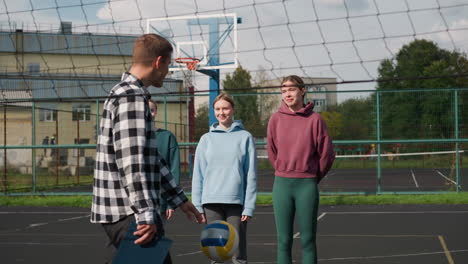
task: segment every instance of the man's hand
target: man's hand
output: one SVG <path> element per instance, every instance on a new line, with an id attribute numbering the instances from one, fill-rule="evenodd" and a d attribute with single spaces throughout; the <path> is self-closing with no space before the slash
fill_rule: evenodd
<path id="1" fill-rule="evenodd" d="M 171 219 L 174 214 L 174 210 L 172 209 L 167 209 L 165 213 L 165 216 L 167 220 Z"/>
<path id="2" fill-rule="evenodd" d="M 178 207 L 185 213 L 188 218 L 188 219 L 192 220 L 194 216 L 196 219 L 197 223 L 205 223 L 206 220 L 205 219 L 202 215 L 189 200 Z"/>
<path id="3" fill-rule="evenodd" d="M 156 225 L 155 224 L 145 225 L 147 224 L 143 225 L 137 225 L 137 232 L 136 230 L 133 234 L 136 236 L 140 236 L 134 243 L 139 245 L 143 245 L 152 241 L 157 231 Z"/>
<path id="4" fill-rule="evenodd" d="M 252 218 L 250 216 L 246 215 L 242 215 L 241 220 L 242 222 L 247 221 L 248 221 Z"/>

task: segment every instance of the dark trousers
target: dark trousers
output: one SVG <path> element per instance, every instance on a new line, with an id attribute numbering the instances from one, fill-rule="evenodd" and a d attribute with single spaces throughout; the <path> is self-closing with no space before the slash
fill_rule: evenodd
<path id="1" fill-rule="evenodd" d="M 118 222 L 106 224 L 101 224 L 107 236 L 107 239 L 105 247 L 105 261 L 104 263 L 108 264 L 112 263 L 114 257 L 116 256 L 118 247 L 119 247 L 120 243 L 124 238 L 132 221 L 136 221 L 134 215 L 131 215 L 119 220 Z M 157 223 L 157 235 L 164 235 L 164 231 L 163 226 L 161 221 L 158 216 Z M 164 262 L 164 264 L 173 264 L 169 253 Z"/>
<path id="2" fill-rule="evenodd" d="M 247 243 L 246 238 L 247 226 L 247 222 L 241 222 L 242 210 L 243 210 L 242 205 L 236 204 L 204 204 L 203 207 L 206 218 L 208 224 L 216 220 L 222 220 L 228 222 L 235 227 L 239 235 L 239 245 L 238 252 L 235 253 L 231 261 L 235 264 L 247 264 Z M 213 263 L 218 263 L 216 262 L 210 262 Z"/>

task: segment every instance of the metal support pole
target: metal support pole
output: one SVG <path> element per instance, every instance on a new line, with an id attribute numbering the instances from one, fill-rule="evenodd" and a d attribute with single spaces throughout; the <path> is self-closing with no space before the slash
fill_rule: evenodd
<path id="1" fill-rule="evenodd" d="M 36 164 L 36 148 L 33 148 L 32 151 L 32 184 L 33 184 L 32 188 L 32 192 L 36 192 L 36 183 L 37 179 Z M 32 114 L 32 145 L 35 146 L 36 144 L 36 127 L 35 108 L 35 104 L 36 103 L 32 102 L 32 108 L 31 106 Z"/>
<path id="2" fill-rule="evenodd" d="M 4 178 L 3 183 L 5 194 L 7 191 L 7 187 L 8 189 L 7 182 L 7 150 L 5 147 L 4 152 L 4 167 L 3 165 L 4 171 Z M 7 104 L 5 104 L 3 105 L 4 113 L 4 146 L 8 145 L 7 144 L 7 124 L 6 119 L 7 117 L 6 112 Z"/>
<path id="3" fill-rule="evenodd" d="M 53 150 L 54 152 L 55 167 L 56 181 L 56 185 L 60 184 L 59 183 L 59 162 L 58 158 L 59 156 L 58 154 L 59 150 L 57 147 L 56 149 L 51 149 L 51 151 Z M 55 125 L 56 123 L 55 134 L 55 140 L 54 144 L 57 145 L 58 145 L 58 125 L 59 115 L 59 111 L 57 111 L 56 120 Z"/>
<path id="4" fill-rule="evenodd" d="M 81 151 L 78 147 L 77 150 L 77 161 L 76 174 L 77 182 L 79 185 L 80 179 L 80 151 Z M 77 140 L 76 144 L 80 144 L 80 118 L 78 118 L 77 121 Z M 84 113 L 83 114 L 84 116 Z"/>
<path id="5" fill-rule="evenodd" d="M 377 89 L 376 94 L 376 126 L 377 140 L 380 141 L 381 139 L 381 132 L 380 127 L 381 123 L 380 116 L 380 93 Z M 382 190 L 381 185 L 381 145 L 379 142 L 377 145 L 377 194 L 381 193 Z"/>
<path id="6" fill-rule="evenodd" d="M 454 89 L 454 112 L 455 116 L 454 123 L 455 128 L 454 131 L 455 135 L 455 139 L 458 140 L 459 139 L 459 121 L 458 100 L 458 91 Z M 455 143 L 456 157 L 455 166 L 456 178 L 455 183 L 456 181 L 456 191 L 459 192 L 460 190 L 460 184 L 459 180 L 460 170 L 460 158 L 459 147 L 459 143 L 458 141 Z"/>

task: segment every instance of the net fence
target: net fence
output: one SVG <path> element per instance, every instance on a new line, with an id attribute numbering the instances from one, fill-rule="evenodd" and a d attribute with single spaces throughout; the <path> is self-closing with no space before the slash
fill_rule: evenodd
<path id="1" fill-rule="evenodd" d="M 458 184 L 458 189 L 464 189 L 463 180 L 466 174 L 464 160 L 468 134 L 468 62 L 465 54 L 468 48 L 468 23 L 466 17 L 468 0 L 406 1 L 383 1 L 379 0 L 345 1 L 306 0 L 174 1 L 98 0 L 58 1 L 19 0 L 0 2 L 0 180 L 2 193 L 35 191 L 80 193 L 89 191 L 94 163 L 94 151 L 103 101 L 124 72 L 130 68 L 134 40 L 146 30 L 148 19 L 235 13 L 242 21 L 238 26 L 238 37 L 224 40 L 239 48 L 235 51 L 223 49 L 212 55 L 222 58 L 235 54 L 241 69 L 223 69 L 218 80 L 224 90 L 232 94 L 238 107 L 236 116 L 255 137 L 259 146 L 259 152 L 264 151 L 267 122 L 280 103 L 278 88 L 284 75 L 297 74 L 306 82 L 307 97 L 326 121 L 338 154 L 334 170 L 355 169 L 352 165 L 368 170 L 365 178 L 370 187 L 323 187 L 329 192 L 436 191 L 452 191 L 454 185 L 414 188 L 414 180 L 407 183 L 407 188 L 392 188 L 387 182 L 387 170 L 409 169 L 418 179 L 415 169 L 435 170 L 437 164 L 441 166 L 436 178 L 442 174 Z M 168 76 L 162 88 L 148 87 L 152 97 L 159 105 L 155 126 L 173 131 L 180 143 L 183 178 L 189 181 L 194 151 L 198 140 L 208 129 L 210 78 L 197 71 L 182 71 Z M 223 33 L 209 30 L 203 24 L 195 24 L 202 35 Z M 347 180 L 363 176 L 358 172 L 350 171 Z M 371 145 L 379 156 L 367 156 Z M 260 159 L 261 169 L 270 165 Z M 324 181 L 324 186 L 340 175 Z M 266 193 L 272 188 L 260 186 Z M 402 144 L 397 154 L 395 144 Z M 264 174 L 273 175 L 270 167 Z"/>
<path id="2" fill-rule="evenodd" d="M 393 107 L 378 106 L 380 97 L 390 96 L 388 92 L 357 92 L 352 99 L 323 110 L 319 113 L 326 121 L 333 140 L 337 158 L 329 175 L 320 185 L 324 193 L 362 193 L 407 192 L 417 193 L 466 190 L 467 172 L 467 141 L 466 113 L 464 104 L 451 104 L 452 109 L 446 109 L 448 114 L 438 110 L 431 127 L 427 127 L 425 122 L 415 122 L 422 119 L 423 112 L 411 112 L 412 136 L 404 136 L 405 130 L 387 132 L 385 124 L 398 123 L 403 116 L 397 116 L 401 111 Z M 97 130 L 103 101 L 98 100 L 94 103 L 72 100 L 51 108 L 50 103 L 19 102 L 0 108 L 0 120 L 2 127 L 0 134 L 0 170 L 1 192 L 6 193 L 38 192 L 61 193 L 90 193 L 93 175 Z M 191 174 L 196 146 L 201 135 L 208 132 L 208 120 L 207 111 L 198 111 L 194 120 L 190 120 L 187 107 L 191 102 L 203 99 L 199 94 L 186 97 L 178 96 L 176 103 L 168 96 L 153 97 L 158 103 L 158 116 L 154 126 L 170 130 L 175 134 L 180 146 L 181 160 L 181 182 L 188 192 L 191 188 Z M 235 118 L 243 120 L 246 128 L 256 138 L 258 157 L 258 186 L 260 192 L 271 192 L 274 179 L 274 171 L 266 156 L 266 129 L 269 117 L 276 109 L 279 99 L 279 93 L 233 94 L 236 101 L 249 102 L 248 98 L 257 98 L 259 102 L 274 102 L 274 106 L 258 106 L 253 116 L 251 111 L 237 112 Z M 422 99 L 432 95 L 440 97 L 442 93 L 431 90 L 420 90 L 412 92 L 413 104 L 419 104 Z M 459 98 L 450 100 L 461 102 L 462 90 L 443 91 Z M 317 94 L 306 95 L 307 100 L 312 100 Z M 386 112 L 394 113 L 389 121 Z M 440 115 L 450 116 L 446 121 Z"/>

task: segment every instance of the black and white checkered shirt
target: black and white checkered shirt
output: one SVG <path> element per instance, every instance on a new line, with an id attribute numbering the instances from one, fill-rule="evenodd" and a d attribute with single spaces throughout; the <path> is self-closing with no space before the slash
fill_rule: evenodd
<path id="1" fill-rule="evenodd" d="M 113 87 L 104 105 L 100 127 L 100 134 L 97 141 L 96 158 L 94 177 L 91 222 L 96 223 L 113 223 L 128 215 L 134 214 L 138 224 L 155 224 L 159 205 L 159 195 L 167 200 L 170 205 L 176 207 L 187 200 L 183 190 L 177 186 L 170 172 L 157 152 L 155 132 L 148 103 L 150 96 L 142 82 L 130 74 L 124 73 L 120 83 Z"/>

